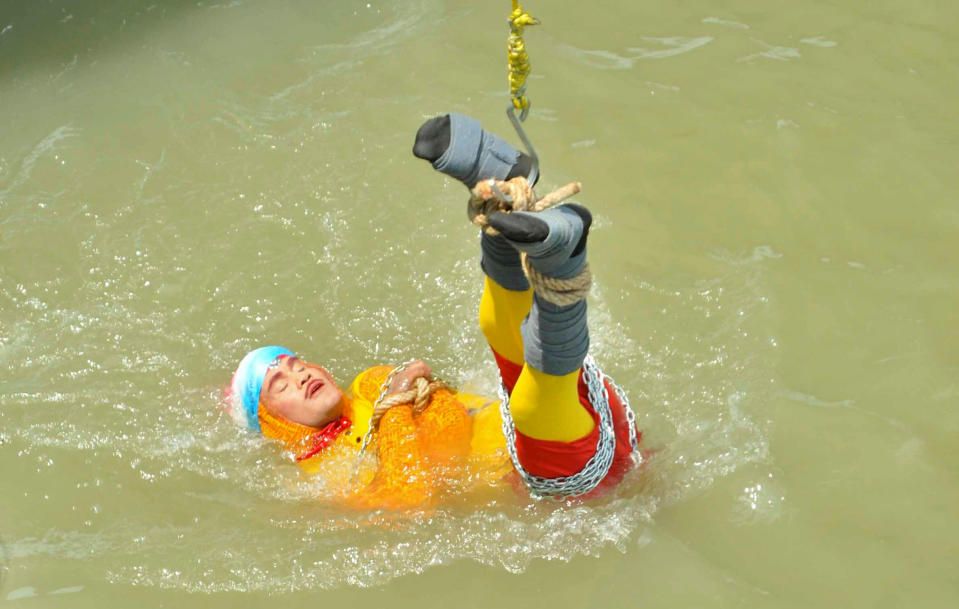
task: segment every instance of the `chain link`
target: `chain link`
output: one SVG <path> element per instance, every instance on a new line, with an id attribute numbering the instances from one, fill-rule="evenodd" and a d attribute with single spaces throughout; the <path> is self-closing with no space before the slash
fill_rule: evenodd
<path id="1" fill-rule="evenodd" d="M 407 361 L 392 369 L 381 385 L 379 394 L 373 406 L 373 411 L 382 404 L 388 393 L 388 390 L 395 376 L 399 373 L 403 371 L 415 361 L 415 358 Z M 355 480 L 359 472 L 363 456 L 372 439 L 374 429 L 371 423 L 363 437 L 356 459 L 356 463 L 351 480 Z"/>
<path id="2" fill-rule="evenodd" d="M 599 416 L 599 436 L 595 453 L 578 473 L 567 476 L 549 478 L 533 475 L 522 466 L 516 452 L 516 432 L 509 408 L 509 396 L 502 382 L 499 390 L 501 415 L 507 449 L 515 469 L 526 484 L 534 498 L 550 497 L 559 500 L 585 494 L 595 489 L 608 473 L 615 455 L 616 439 L 608 393 L 604 379 L 608 379 L 622 402 L 629 427 L 631 451 L 634 464 L 638 464 L 641 459 L 638 449 L 638 439 L 635 427 L 635 416 L 624 393 L 612 380 L 599 369 L 591 355 L 587 355 L 583 364 L 583 374 L 587 387 L 590 401 Z"/>
<path id="3" fill-rule="evenodd" d="M 509 408 L 509 394 L 501 382 L 499 389 L 501 419 L 507 449 L 514 467 L 529 489 L 534 498 L 550 497 L 559 500 L 585 494 L 593 490 L 608 474 L 615 454 L 616 442 L 608 391 L 604 380 L 609 382 L 622 403 L 628 428 L 632 459 L 636 466 L 643 460 L 638 449 L 638 436 L 635 423 L 635 415 L 626 394 L 613 379 L 600 370 L 592 356 L 587 354 L 583 364 L 584 376 L 590 401 L 599 416 L 599 435 L 596 451 L 580 471 L 569 476 L 549 478 L 532 475 L 521 465 L 516 452 L 516 432 Z M 416 360 L 412 359 L 396 367 L 389 373 L 381 385 L 379 395 L 373 406 L 374 410 L 382 403 L 395 376 Z M 363 454 L 372 440 L 373 430 L 371 425 L 364 435 L 357 457 L 353 479 L 358 474 Z"/>

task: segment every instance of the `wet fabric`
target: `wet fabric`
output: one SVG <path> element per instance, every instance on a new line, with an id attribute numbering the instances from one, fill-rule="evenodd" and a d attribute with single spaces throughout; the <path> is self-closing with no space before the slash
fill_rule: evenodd
<path id="1" fill-rule="evenodd" d="M 431 504 L 448 494 L 464 491 L 476 486 L 494 484 L 512 470 L 505 448 L 496 402 L 475 396 L 444 390 L 435 391 L 425 411 L 415 417 L 409 405 L 392 407 L 382 418 L 370 449 L 376 451 L 377 465 L 355 477 L 343 467 L 358 451 L 362 437 L 368 427 L 373 405 L 392 367 L 378 365 L 358 375 L 346 393 L 343 416 L 351 422 L 350 428 L 339 433 L 326 449 L 299 459 L 314 448 L 323 431 L 275 417 L 261 407 L 260 421 L 264 436 L 277 440 L 293 454 L 304 471 L 329 477 L 334 496 L 355 506 L 365 508 L 399 508 Z"/>
<path id="2" fill-rule="evenodd" d="M 571 475 L 581 470 L 588 460 L 595 454 L 599 433 L 598 414 L 589 399 L 588 388 L 580 370 L 577 388 L 579 400 L 592 417 L 595 423 L 591 432 L 572 442 L 563 442 L 533 438 L 516 430 L 516 446 L 517 456 L 525 469 L 534 475 L 551 478 Z M 608 391 L 616 440 L 616 446 L 612 465 L 606 477 L 589 496 L 593 496 L 607 491 L 620 481 L 633 464 L 632 447 L 630 440 L 630 423 L 626 417 L 624 406 L 611 386 L 605 381 Z M 494 351 L 495 359 L 507 392 L 512 393 L 523 369 L 521 365 L 511 362 Z M 641 441 L 641 431 L 636 429 L 637 437 Z"/>
<path id="3" fill-rule="evenodd" d="M 505 179 L 519 157 L 519 152 L 503 139 L 482 129 L 481 125 L 477 120 L 461 114 L 450 113 L 450 144 L 442 156 L 433 163 L 434 168 L 459 180 L 468 188 L 472 188 L 479 179 L 491 177 L 498 179 Z"/>

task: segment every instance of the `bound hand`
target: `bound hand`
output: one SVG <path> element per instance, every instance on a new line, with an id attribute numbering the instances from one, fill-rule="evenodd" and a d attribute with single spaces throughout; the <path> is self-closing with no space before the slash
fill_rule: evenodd
<path id="1" fill-rule="evenodd" d="M 431 373 L 431 369 L 429 365 L 422 361 L 417 359 L 408 364 L 405 369 L 396 374 L 392 380 L 388 390 L 388 395 L 405 391 L 409 389 L 414 379 L 421 377 L 430 377 Z"/>

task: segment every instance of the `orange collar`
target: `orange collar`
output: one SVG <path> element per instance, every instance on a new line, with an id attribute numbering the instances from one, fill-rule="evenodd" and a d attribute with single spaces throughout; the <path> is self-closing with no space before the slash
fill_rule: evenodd
<path id="1" fill-rule="evenodd" d="M 296 423 L 273 415 L 264 408 L 258 407 L 258 418 L 262 433 L 266 437 L 280 441 L 286 449 L 293 453 L 298 462 L 314 456 L 329 446 L 336 438 L 341 433 L 352 426 L 352 422 L 344 415 L 320 428 L 316 428 Z"/>

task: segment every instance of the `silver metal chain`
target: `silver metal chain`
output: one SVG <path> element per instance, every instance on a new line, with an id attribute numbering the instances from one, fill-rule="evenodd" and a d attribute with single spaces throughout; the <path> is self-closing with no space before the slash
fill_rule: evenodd
<path id="1" fill-rule="evenodd" d="M 516 452 L 516 432 L 509 408 L 509 394 L 502 382 L 499 389 L 501 419 L 507 449 L 514 467 L 529 489 L 534 498 L 550 497 L 560 499 L 586 494 L 594 489 L 607 476 L 615 455 L 616 439 L 608 393 L 604 379 L 612 386 L 623 405 L 628 428 L 633 460 L 636 466 L 641 462 L 634 414 L 626 394 L 610 377 L 601 371 L 591 355 L 587 355 L 583 363 L 584 376 L 590 401 L 599 416 L 599 435 L 596 451 L 580 471 L 569 476 L 549 478 L 532 475 L 521 465 Z M 416 360 L 412 359 L 392 369 L 380 387 L 380 392 L 373 407 L 374 411 L 387 396 L 389 388 L 395 376 Z M 370 426 L 363 437 L 357 458 L 353 479 L 359 473 L 362 456 L 372 439 L 374 429 Z"/>
<path id="2" fill-rule="evenodd" d="M 561 499 L 583 495 L 595 489 L 608 473 L 615 455 L 616 439 L 608 392 L 603 379 L 608 379 L 622 402 L 629 427 L 630 440 L 634 464 L 638 464 L 641 458 L 638 448 L 638 439 L 635 427 L 635 418 L 625 394 L 612 380 L 599 369 L 591 355 L 587 355 L 583 364 L 584 375 L 590 402 L 599 416 L 599 434 L 596 451 L 580 471 L 569 476 L 549 478 L 534 475 L 527 471 L 519 461 L 516 451 L 516 432 L 509 408 L 509 394 L 502 382 L 499 391 L 501 401 L 500 407 L 506 446 L 514 467 L 529 489 L 534 498 L 550 497 L 556 499 Z"/>
<path id="3" fill-rule="evenodd" d="M 397 374 L 403 371 L 416 360 L 412 358 L 396 367 L 389 373 L 381 385 L 379 394 L 373 406 L 373 413 L 380 406 L 387 395 L 390 385 Z M 363 437 L 359 452 L 360 457 L 362 455 L 372 439 L 373 431 L 373 426 L 370 425 Z"/>
<path id="4" fill-rule="evenodd" d="M 620 400 L 624 408 L 625 416 L 628 426 L 630 444 L 633 451 L 635 465 L 639 465 L 642 460 L 641 454 L 638 448 L 639 439 L 635 419 L 635 414 L 632 409 L 627 395 L 623 389 L 609 376 L 603 373 L 604 378 L 613 388 Z"/>
<path id="5" fill-rule="evenodd" d="M 391 370 L 381 385 L 379 394 L 376 401 L 373 406 L 373 413 L 380 406 L 387 395 L 390 386 L 395 376 L 399 373 L 403 371 L 416 360 L 410 359 Z M 372 421 L 364 435 L 356 459 L 356 463 L 351 481 L 355 479 L 359 472 L 363 456 L 372 439 L 374 431 Z"/>

